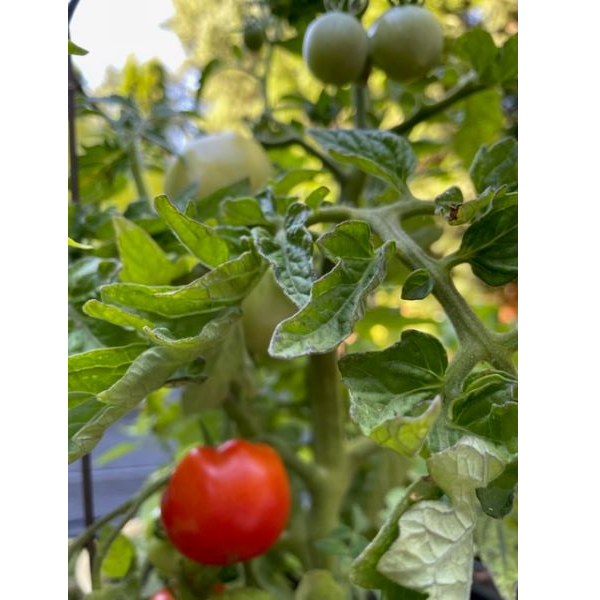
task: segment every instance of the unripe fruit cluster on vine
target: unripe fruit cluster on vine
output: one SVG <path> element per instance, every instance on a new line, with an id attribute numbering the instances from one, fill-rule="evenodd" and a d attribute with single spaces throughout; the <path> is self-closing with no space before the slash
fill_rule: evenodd
<path id="1" fill-rule="evenodd" d="M 370 65 L 380 68 L 390 79 L 401 82 L 411 81 L 423 77 L 440 62 L 443 45 L 443 30 L 431 12 L 422 7 L 411 5 L 392 7 L 380 16 L 367 34 L 358 19 L 349 14 L 335 11 L 326 13 L 313 21 L 307 28 L 303 43 L 303 58 L 313 75 L 324 83 L 340 86 L 356 82 L 366 75 Z"/>

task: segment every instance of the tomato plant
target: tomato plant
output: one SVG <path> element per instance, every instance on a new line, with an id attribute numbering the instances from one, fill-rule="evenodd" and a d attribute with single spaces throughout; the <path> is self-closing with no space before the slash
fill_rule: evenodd
<path id="1" fill-rule="evenodd" d="M 232 440 L 216 448 L 202 447 L 191 450 L 176 466 L 162 499 L 161 512 L 166 531 L 174 545 L 186 556 L 203 564 L 220 565 L 247 560 L 263 553 L 275 542 L 286 525 L 290 508 L 290 489 L 284 465 L 274 450 L 267 445 L 250 443 L 243 440 Z"/>
<path id="2" fill-rule="evenodd" d="M 236 4 L 192 1 L 178 4 L 170 25 L 190 55 L 179 73 L 132 61 L 97 91 L 77 86 L 76 132 L 82 137 L 71 150 L 69 228 L 69 463 L 96 457 L 126 416 L 128 442 L 111 448 L 102 460 L 126 460 L 132 448 L 159 447 L 165 459 L 131 497 L 102 514 L 69 542 L 70 573 L 92 547 L 89 591 L 75 580 L 76 598 L 147 598 L 164 586 L 181 600 L 211 598 L 224 583 L 221 597 L 251 600 L 443 598 L 449 600 L 476 598 L 482 583 L 473 575 L 479 561 L 489 571 L 502 600 L 514 600 L 517 578 L 518 381 L 517 377 L 518 177 L 518 127 L 517 16 L 515 0 L 480 0 L 482 10 L 444 1 L 391 7 L 382 0 L 299 2 L 272 0 Z M 241 37 L 246 23 L 261 23 L 262 40 Z"/>

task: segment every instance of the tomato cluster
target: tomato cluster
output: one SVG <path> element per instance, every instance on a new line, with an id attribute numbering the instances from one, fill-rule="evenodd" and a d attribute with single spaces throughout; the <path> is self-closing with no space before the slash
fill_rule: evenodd
<path id="1" fill-rule="evenodd" d="M 435 17 L 425 8 L 411 5 L 390 8 L 375 22 L 368 35 L 354 16 L 340 12 L 330 12 L 315 19 L 307 28 L 303 43 L 304 60 L 313 74 L 324 83 L 340 86 L 357 81 L 365 75 L 369 62 L 384 71 L 389 78 L 398 81 L 409 81 L 422 77 L 440 61 L 443 44 L 443 32 Z"/>

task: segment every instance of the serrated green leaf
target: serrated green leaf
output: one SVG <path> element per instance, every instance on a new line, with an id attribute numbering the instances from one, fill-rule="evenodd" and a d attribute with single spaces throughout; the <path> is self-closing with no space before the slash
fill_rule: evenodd
<path id="1" fill-rule="evenodd" d="M 394 252 L 394 243 L 388 242 L 379 248 L 371 257 L 357 258 L 340 258 L 334 268 L 314 283 L 308 304 L 297 313 L 278 325 L 272 337 L 269 352 L 274 357 L 289 358 L 314 353 L 324 353 L 334 348 L 352 333 L 352 326 L 365 312 L 367 295 L 384 280 L 388 261 Z M 347 233 L 348 227 L 345 223 L 334 229 L 324 242 L 328 253 L 335 247 L 344 247 L 344 241 L 338 243 L 332 240 L 338 229 L 342 227 L 341 239 Z"/>
<path id="2" fill-rule="evenodd" d="M 257 283 L 264 269 L 260 256 L 254 251 L 248 251 L 240 256 L 221 265 L 185 286 L 149 286 L 131 283 L 121 283 L 104 286 L 101 290 L 102 301 L 112 303 L 168 317 L 177 317 L 214 312 L 230 306 L 238 305 Z"/>
<path id="3" fill-rule="evenodd" d="M 325 256 L 334 263 L 338 258 L 361 259 L 369 259 L 373 257 L 373 245 L 371 239 L 371 230 L 368 224 L 363 221 L 345 221 L 336 226 L 331 232 L 326 233 L 319 238 L 317 242 L 319 247 Z"/>
<path id="4" fill-rule="evenodd" d="M 110 426 L 130 411 L 151 392 L 163 386 L 170 376 L 183 366 L 196 359 L 220 341 L 227 333 L 232 325 L 239 317 L 239 312 L 235 314 L 229 312 L 209 322 L 194 339 L 192 344 L 188 339 L 185 344 L 171 344 L 147 349 L 136 357 L 122 376 L 107 388 L 69 410 L 69 464 L 93 449 Z M 97 390 L 99 383 L 92 388 Z M 77 385 L 82 388 L 85 383 Z"/>
<path id="5" fill-rule="evenodd" d="M 310 209 L 299 203 L 294 203 L 288 208 L 284 221 L 284 228 L 273 237 L 266 231 L 262 229 L 253 229 L 253 236 L 259 253 L 271 264 L 277 282 L 286 295 L 300 308 L 308 302 L 313 281 L 312 250 L 313 243 L 311 234 L 305 225 L 306 219 L 310 213 Z"/>
<path id="6" fill-rule="evenodd" d="M 229 260 L 229 248 L 227 243 L 218 235 L 216 231 L 204 224 L 194 220 L 180 212 L 165 196 L 161 195 L 155 198 L 155 206 L 157 211 L 183 245 L 187 249 L 205 266 L 210 268 L 215 267 Z"/>
<path id="7" fill-rule="evenodd" d="M 441 412 L 441 399 L 438 395 L 442 389 L 444 373 L 447 367 L 447 355 L 441 343 L 433 336 L 414 330 L 407 330 L 402 333 L 401 340 L 386 350 L 373 352 L 346 354 L 339 362 L 342 378 L 350 392 L 351 402 L 350 413 L 363 432 L 379 444 L 407 456 L 412 456 L 421 448 L 431 427 Z"/>
<path id="8" fill-rule="evenodd" d="M 460 36 L 456 41 L 454 47 L 455 53 L 462 56 L 467 59 L 472 66 L 481 76 L 488 74 L 494 65 L 498 54 L 498 50 L 490 34 L 486 31 L 482 29 L 473 29 Z"/>
<path id="9" fill-rule="evenodd" d="M 400 585 L 428 594 L 428 600 L 469 600 L 471 587 L 474 550 L 473 534 L 477 518 L 475 490 L 479 487 L 484 487 L 501 472 L 508 459 L 506 452 L 478 438 L 467 436 L 462 438 L 453 446 L 430 457 L 427 461 L 428 469 L 435 482 L 442 488 L 451 502 L 426 500 L 416 504 L 403 513 L 398 522 L 399 537 L 382 556 L 377 565 L 379 572 Z"/>
<path id="10" fill-rule="evenodd" d="M 68 40 L 68 54 L 71 55 L 75 55 L 82 56 L 87 55 L 89 51 L 77 45 L 73 42 L 70 40 Z"/>
<path id="11" fill-rule="evenodd" d="M 433 279 L 430 274 L 426 269 L 419 269 L 410 273 L 403 286 L 401 295 L 402 299 L 409 300 L 416 300 L 423 299 L 433 291 L 434 283 Z"/>
<path id="12" fill-rule="evenodd" d="M 113 220 L 122 266 L 120 277 L 121 281 L 152 285 L 165 285 L 187 272 L 187 268 L 182 262 L 172 263 L 162 249 L 144 229 L 123 217 L 115 216 Z"/>
<path id="13" fill-rule="evenodd" d="M 516 451 L 518 432 L 518 405 L 516 399 L 516 392 L 517 380 L 509 374 L 501 372 L 482 372 L 472 377 L 466 384 L 462 393 L 452 404 L 452 420 L 457 425 L 493 441 L 506 443 L 508 448 L 512 451 Z"/>
<path id="14" fill-rule="evenodd" d="M 386 589 L 395 585 L 388 578 L 383 576 L 377 569 L 377 565 L 382 557 L 398 537 L 399 532 L 398 523 L 400 518 L 410 507 L 419 502 L 439 498 L 441 491 L 431 480 L 420 479 L 413 483 L 399 500 L 374 538 L 355 560 L 352 564 L 349 575 L 350 581 L 354 584 L 367 589 Z M 417 594 L 422 599 L 423 595 Z"/>
<path id="15" fill-rule="evenodd" d="M 112 543 L 102 562 L 102 574 L 108 577 L 115 578 L 121 578 L 125 576 L 131 567 L 135 556 L 135 549 L 133 543 L 128 538 L 121 534 L 119 534 Z M 111 528 L 106 528 L 100 537 L 99 543 L 102 544 L 111 533 Z"/>
<path id="16" fill-rule="evenodd" d="M 496 586 L 502 596 L 503 600 L 515 600 L 518 577 L 518 532 L 516 520 L 510 517 L 500 520 L 482 516 L 478 521 L 475 534 L 479 555 L 484 563 L 491 573 Z"/>
<path id="17" fill-rule="evenodd" d="M 517 141 L 512 138 L 506 138 L 488 147 L 484 145 L 477 152 L 470 167 L 469 173 L 477 191 L 481 193 L 489 187 L 496 189 L 506 185 L 514 189 L 518 179 L 518 148 Z"/>
<path id="18" fill-rule="evenodd" d="M 507 465 L 503 472 L 486 487 L 477 489 L 476 493 L 483 510 L 487 515 L 496 519 L 503 518 L 512 511 L 518 477 L 518 461 L 516 459 Z"/>
<path id="19" fill-rule="evenodd" d="M 221 220 L 226 224 L 242 226 L 269 225 L 269 223 L 265 216 L 257 199 L 252 197 L 245 198 L 225 199 L 220 205 L 220 212 Z"/>
<path id="20" fill-rule="evenodd" d="M 120 327 L 129 327 L 141 331 L 146 327 L 153 328 L 155 325 L 151 321 L 112 305 L 105 304 L 97 300 L 89 300 L 83 307 L 84 313 L 93 318 L 103 320 Z"/>
<path id="21" fill-rule="evenodd" d="M 95 349 L 84 353 L 70 356 L 68 360 L 68 392 L 85 392 L 96 394 L 107 388 L 120 379 L 137 357 L 148 348 L 148 344 L 138 343 L 120 347 Z"/>
<path id="22" fill-rule="evenodd" d="M 100 286 L 116 280 L 119 266 L 117 261 L 110 259 L 105 259 L 94 256 L 85 256 L 69 265 L 68 272 L 68 291 L 69 301 L 78 305 L 95 296 Z"/>
<path id="23" fill-rule="evenodd" d="M 379 130 L 358 129 L 354 130 L 327 130 L 311 129 L 308 133 L 335 158 L 343 163 L 353 165 L 370 174 L 383 179 L 401 191 L 406 188 L 406 181 L 416 168 L 417 161 L 410 144 L 406 139 L 390 132 Z"/>
<path id="24" fill-rule="evenodd" d="M 474 274 L 490 286 L 497 286 L 506 284 L 516 278 L 518 274 L 518 210 L 516 194 L 508 194 L 490 211 L 471 225 L 464 234 L 460 247 L 457 253 L 457 259 L 461 262 L 468 262 L 471 266 Z"/>

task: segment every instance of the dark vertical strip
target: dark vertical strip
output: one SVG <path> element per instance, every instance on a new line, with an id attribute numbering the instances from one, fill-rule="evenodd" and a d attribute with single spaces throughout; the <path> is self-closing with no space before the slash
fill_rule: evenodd
<path id="1" fill-rule="evenodd" d="M 69 145 L 70 176 L 71 196 L 72 201 L 76 204 L 80 203 L 79 184 L 79 174 L 77 150 L 77 146 L 75 122 L 75 96 L 77 88 L 77 83 L 73 71 L 71 56 L 69 54 L 68 61 L 68 111 Z"/>

